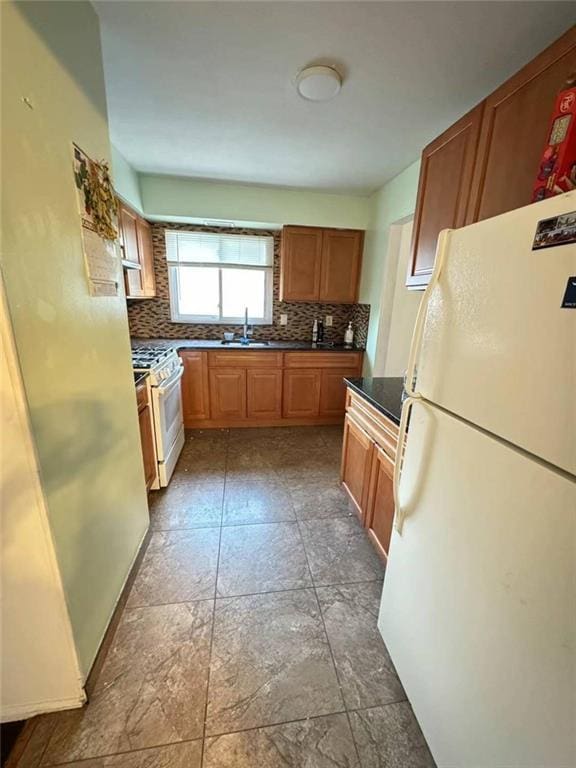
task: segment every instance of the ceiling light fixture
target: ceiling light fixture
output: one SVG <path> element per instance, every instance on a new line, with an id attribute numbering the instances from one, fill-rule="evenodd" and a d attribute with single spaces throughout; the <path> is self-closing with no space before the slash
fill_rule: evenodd
<path id="1" fill-rule="evenodd" d="M 341 89 L 342 83 L 341 75 L 334 68 L 327 66 L 312 66 L 304 69 L 297 75 L 296 82 L 296 87 L 299 94 L 305 99 L 318 102 L 327 101 L 335 97 Z"/>

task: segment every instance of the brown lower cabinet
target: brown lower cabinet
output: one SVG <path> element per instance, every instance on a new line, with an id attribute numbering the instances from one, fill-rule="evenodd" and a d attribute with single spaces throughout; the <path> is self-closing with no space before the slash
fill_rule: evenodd
<path id="1" fill-rule="evenodd" d="M 341 480 L 353 503 L 361 522 L 365 523 L 374 442 L 366 432 L 355 421 L 352 416 L 347 415 L 345 419 L 341 473 Z"/>
<path id="2" fill-rule="evenodd" d="M 246 369 L 224 368 L 220 369 L 213 369 L 209 371 L 210 392 L 210 412 L 213 420 L 223 420 L 227 419 L 238 420 L 246 418 L 246 404 L 247 400 L 246 389 Z"/>
<path id="3" fill-rule="evenodd" d="M 207 356 L 207 352 L 203 351 L 187 350 L 180 353 L 184 369 L 181 384 L 184 423 L 189 423 L 210 418 L 210 401 Z"/>
<path id="4" fill-rule="evenodd" d="M 284 371 L 284 394 L 283 415 L 287 418 L 293 417 L 298 418 L 312 418 L 318 416 L 319 412 L 321 377 L 321 371 L 317 369 L 292 369 Z"/>
<path id="5" fill-rule="evenodd" d="M 316 352 L 289 352 L 246 350 L 229 350 L 207 351 L 181 349 L 179 353 L 183 361 L 182 396 L 185 427 L 214 428 L 233 426 L 279 426 L 291 424 L 334 424 L 341 421 L 345 412 L 346 390 L 343 379 L 360 375 L 363 355 L 358 351 Z"/>
<path id="6" fill-rule="evenodd" d="M 152 423 L 152 415 L 146 383 L 142 383 L 136 389 L 138 408 L 138 413 L 141 443 L 146 485 L 149 490 L 156 477 L 157 466 Z"/>
<path id="7" fill-rule="evenodd" d="M 247 369 L 247 418 L 262 419 L 276 419 L 282 417 L 282 391 L 283 385 L 281 369 Z"/>
<path id="8" fill-rule="evenodd" d="M 341 481 L 350 498 L 363 525 L 367 530 L 380 556 L 386 559 L 388 554 L 394 516 L 394 501 L 393 486 L 394 468 L 397 446 L 398 428 L 393 422 L 374 408 L 355 393 L 347 392 L 347 413 L 345 421 L 341 469 Z"/>
<path id="9" fill-rule="evenodd" d="M 392 530 L 395 509 L 393 488 L 394 468 L 394 462 L 387 453 L 375 443 L 371 465 L 371 474 L 368 495 L 365 523 L 372 540 L 381 556 L 387 557 Z"/>

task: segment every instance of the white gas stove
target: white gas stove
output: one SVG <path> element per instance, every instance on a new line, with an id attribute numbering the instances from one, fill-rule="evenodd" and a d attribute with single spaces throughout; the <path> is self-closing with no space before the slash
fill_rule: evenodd
<path id="1" fill-rule="evenodd" d="M 175 349 L 155 346 L 132 349 L 132 364 L 135 372 L 147 372 L 152 405 L 155 439 L 158 462 L 158 488 L 167 486 L 184 443 L 184 431 L 180 380 L 183 374 L 182 362 Z"/>

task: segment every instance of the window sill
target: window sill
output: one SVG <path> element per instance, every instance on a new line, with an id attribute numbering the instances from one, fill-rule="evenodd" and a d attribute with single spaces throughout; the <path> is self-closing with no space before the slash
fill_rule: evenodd
<path id="1" fill-rule="evenodd" d="M 244 324 L 244 320 L 213 320 L 195 317 L 184 318 L 182 317 L 177 318 L 171 317 L 171 323 L 194 325 L 209 325 L 234 326 L 241 329 Z M 256 326 L 260 327 L 265 326 L 273 327 L 273 321 L 268 319 L 262 320 L 251 320 L 249 317 L 248 322 L 248 326 Z"/>

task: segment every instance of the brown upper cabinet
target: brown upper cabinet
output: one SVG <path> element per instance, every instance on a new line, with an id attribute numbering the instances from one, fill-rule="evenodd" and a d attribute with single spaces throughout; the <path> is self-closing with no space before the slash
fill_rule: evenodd
<path id="1" fill-rule="evenodd" d="M 281 260 L 280 297 L 281 301 L 317 301 L 319 296 L 322 259 L 322 238 L 323 230 L 316 228 L 297 227 L 285 226 L 282 233 Z"/>
<path id="2" fill-rule="evenodd" d="M 119 224 L 119 239 L 124 267 L 125 285 L 127 298 L 153 298 L 156 294 L 153 258 L 152 233 L 150 224 L 122 202 L 118 200 Z"/>
<path id="3" fill-rule="evenodd" d="M 426 286 L 433 271 L 437 238 L 440 231 L 446 228 L 456 228 L 465 225 L 483 108 L 480 104 L 423 149 L 418 192 L 413 232 L 411 269 L 407 278 L 407 285 L 412 288 Z"/>
<path id="4" fill-rule="evenodd" d="M 363 247 L 364 233 L 358 230 L 325 229 L 312 227 L 285 226 L 282 235 L 280 294 L 281 301 L 301 301 L 333 303 L 353 303 L 357 301 Z"/>
<path id="5" fill-rule="evenodd" d="M 501 86 L 485 100 L 427 146 L 423 151 L 412 241 L 412 256 L 406 284 L 411 288 L 426 287 L 432 273 L 438 234 L 443 228 L 455 228 L 494 216 L 530 203 L 539 160 L 547 138 L 546 132 L 555 98 L 569 76 L 576 71 L 576 26 L 572 28 Z"/>
<path id="6" fill-rule="evenodd" d="M 469 223 L 485 219 L 530 203 L 542 152 L 546 143 L 548 125 L 556 97 L 570 75 L 576 73 L 576 27 L 574 27 L 511 78 L 486 99 L 474 175 L 469 213 L 467 219 Z"/>

